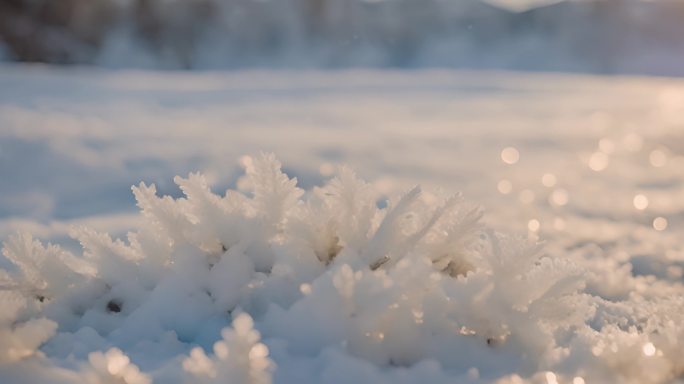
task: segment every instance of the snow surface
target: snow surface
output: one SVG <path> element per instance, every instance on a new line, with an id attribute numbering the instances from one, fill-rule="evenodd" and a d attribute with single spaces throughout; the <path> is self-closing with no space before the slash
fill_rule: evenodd
<path id="1" fill-rule="evenodd" d="M 3 383 L 64 382 L 106 383 L 247 382 L 507 382 L 617 382 L 654 383 L 680 381 L 684 370 L 684 288 L 684 81 L 678 79 L 464 71 L 341 71 L 193 73 L 126 71 L 9 66 L 0 68 L 0 234 L 5 240 L 0 315 L 0 377 Z M 274 152 L 302 190 L 296 188 L 261 151 Z M 25 233 L 63 246 L 42 246 Z M 347 164 L 368 186 L 337 166 Z M 461 190 L 465 199 L 444 199 Z M 155 194 L 187 199 L 155 199 Z M 118 243 L 101 232 L 125 239 Z"/>

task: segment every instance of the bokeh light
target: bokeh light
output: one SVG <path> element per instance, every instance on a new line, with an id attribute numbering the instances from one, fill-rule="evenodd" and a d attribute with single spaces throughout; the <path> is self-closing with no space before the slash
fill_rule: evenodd
<path id="1" fill-rule="evenodd" d="M 533 219 L 528 221 L 528 229 L 532 232 L 538 232 L 540 229 L 541 224 L 540 223 L 537 219 Z"/>
<path id="2" fill-rule="evenodd" d="M 589 162 L 589 167 L 594 171 L 599 172 L 604 170 L 607 168 L 609 161 L 609 156 L 602 152 L 596 152 L 591 155 Z"/>
<path id="3" fill-rule="evenodd" d="M 513 188 L 512 184 L 509 180 L 505 179 L 503 179 L 498 182 L 497 187 L 498 191 L 502 194 L 508 194 L 512 192 L 512 188 Z"/>
<path id="4" fill-rule="evenodd" d="M 666 218 L 662 217 L 656 217 L 653 221 L 653 228 L 658 231 L 662 231 L 668 228 L 668 222 Z"/>
<path id="5" fill-rule="evenodd" d="M 569 196 L 567 190 L 560 188 L 555 190 L 554 190 L 549 199 L 552 204 L 558 206 L 563 206 L 567 204 L 569 199 Z"/>
<path id="6" fill-rule="evenodd" d="M 648 199 L 645 195 L 641 194 L 636 194 L 633 199 L 633 203 L 634 207 L 638 210 L 644 210 L 648 207 L 649 203 Z"/>
<path id="7" fill-rule="evenodd" d="M 651 151 L 649 155 L 649 160 L 650 164 L 654 167 L 662 167 L 666 165 L 668 161 L 666 153 L 661 150 L 657 149 L 652 151 Z"/>
<path id="8" fill-rule="evenodd" d="M 504 163 L 511 165 L 516 164 L 519 160 L 520 155 L 518 150 L 514 147 L 505 147 L 501 152 L 501 158 Z"/>
<path id="9" fill-rule="evenodd" d="M 649 342 L 645 344 L 644 344 L 642 348 L 643 354 L 647 356 L 651 356 L 655 355 L 656 351 L 656 349 L 653 343 Z"/>
<path id="10" fill-rule="evenodd" d="M 542 177 L 542 183 L 545 187 L 549 187 L 550 188 L 556 185 L 557 181 L 557 179 L 555 175 L 551 173 L 545 173 Z"/>

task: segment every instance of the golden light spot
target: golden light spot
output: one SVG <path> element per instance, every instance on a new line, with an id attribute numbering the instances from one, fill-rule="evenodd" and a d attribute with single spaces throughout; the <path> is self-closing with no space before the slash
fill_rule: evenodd
<path id="1" fill-rule="evenodd" d="M 572 384 L 585 384 L 585 380 L 581 377 L 579 376 L 577 376 L 573 378 Z"/>
<path id="2" fill-rule="evenodd" d="M 662 167 L 666 165 L 668 161 L 666 153 L 661 150 L 657 149 L 652 151 L 651 151 L 649 155 L 649 160 L 650 164 L 654 167 Z"/>
<path id="3" fill-rule="evenodd" d="M 658 231 L 662 231 L 666 229 L 668 226 L 668 222 L 666 218 L 662 217 L 656 217 L 653 221 L 653 228 Z"/>
<path id="4" fill-rule="evenodd" d="M 535 232 L 539 231 L 540 227 L 540 223 L 537 219 L 533 219 L 529 221 L 528 222 L 528 228 L 531 232 Z"/>
<path id="5" fill-rule="evenodd" d="M 498 191 L 502 194 L 509 194 L 512 190 L 512 184 L 509 180 L 503 179 L 498 182 L 497 187 Z"/>
<path id="6" fill-rule="evenodd" d="M 656 351 L 656 349 L 653 343 L 649 342 L 645 344 L 644 344 L 642 348 L 643 353 L 647 356 L 651 356 L 655 355 Z"/>
<path id="7" fill-rule="evenodd" d="M 596 152 L 591 155 L 588 166 L 594 171 L 598 172 L 602 171 L 607 168 L 609 161 L 609 156 L 602 152 Z"/>
<path id="8" fill-rule="evenodd" d="M 557 189 L 555 190 L 554 190 L 549 199 L 552 204 L 559 206 L 563 206 L 567 204 L 569 199 L 569 197 L 568 192 L 564 189 Z"/>
<path id="9" fill-rule="evenodd" d="M 648 207 L 649 203 L 648 199 L 645 195 L 641 194 L 636 194 L 633 199 L 633 203 L 634 207 L 638 210 L 644 210 Z"/>
<path id="10" fill-rule="evenodd" d="M 300 285 L 300 292 L 305 295 L 308 295 L 312 293 L 312 287 L 311 285 L 307 283 L 304 283 Z"/>
<path id="11" fill-rule="evenodd" d="M 504 163 L 511 165 L 517 163 L 519 160 L 519 152 L 516 148 L 512 147 L 505 147 L 501 152 L 501 158 Z"/>
<path id="12" fill-rule="evenodd" d="M 550 187 L 548 188 L 555 186 L 557 182 L 557 179 L 555 175 L 551 173 L 547 173 L 542 176 L 542 184 L 546 187 Z"/>

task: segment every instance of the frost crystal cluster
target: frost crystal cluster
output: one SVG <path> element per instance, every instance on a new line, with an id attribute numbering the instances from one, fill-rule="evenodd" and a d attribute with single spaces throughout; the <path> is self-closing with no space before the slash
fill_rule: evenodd
<path id="1" fill-rule="evenodd" d="M 246 162 L 248 194 L 231 190 L 223 196 L 214 194 L 201 174 L 175 179 L 185 198 L 157 197 L 155 186 L 142 185 L 132 188 L 146 224 L 122 241 L 86 228 L 73 231 L 85 251 L 76 256 L 53 245 L 44 246 L 27 234 L 12 235 L 4 244 L 3 255 L 12 264 L 0 272 L 0 376 L 2 383 L 114 383 L 121 384 L 180 383 L 393 383 L 438 382 L 451 383 L 588 382 L 663 383 L 681 379 L 684 369 L 684 309 L 681 296 L 666 298 L 635 296 L 612 301 L 585 292 L 585 271 L 570 259 L 546 254 L 534 241 L 501 234 L 481 223 L 481 211 L 458 196 L 439 198 L 415 188 L 379 208 L 379 196 L 350 170 L 342 168 L 325 186 L 304 192 L 283 171 L 273 155 L 260 155 Z"/>

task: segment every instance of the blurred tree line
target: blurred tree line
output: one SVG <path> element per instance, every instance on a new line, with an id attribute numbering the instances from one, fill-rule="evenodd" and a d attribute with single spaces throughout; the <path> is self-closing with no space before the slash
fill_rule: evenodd
<path id="1" fill-rule="evenodd" d="M 426 65 L 536 69 L 573 69 L 609 72 L 640 65 L 662 72 L 680 66 L 684 75 L 684 4 L 676 0 L 602 0 L 560 3 L 515 13 L 475 0 L 0 0 L 0 44 L 9 60 L 66 64 L 102 64 L 102 54 L 110 48 L 114 36 L 170 68 L 236 67 L 257 65 L 274 66 L 421 66 Z M 126 54 L 114 54 L 121 65 L 128 64 Z M 664 55 L 674 62 L 657 59 Z"/>

